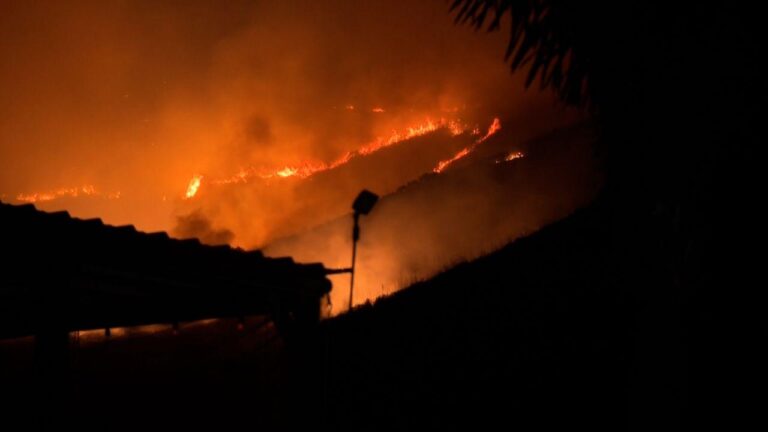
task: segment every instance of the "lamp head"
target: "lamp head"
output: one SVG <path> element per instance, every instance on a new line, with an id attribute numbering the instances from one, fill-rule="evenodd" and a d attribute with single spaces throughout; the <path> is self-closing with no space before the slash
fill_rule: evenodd
<path id="1" fill-rule="evenodd" d="M 370 212 L 377 202 L 379 198 L 377 195 L 367 190 L 363 190 L 357 197 L 354 201 L 352 207 L 355 213 L 359 214 L 366 215 Z"/>

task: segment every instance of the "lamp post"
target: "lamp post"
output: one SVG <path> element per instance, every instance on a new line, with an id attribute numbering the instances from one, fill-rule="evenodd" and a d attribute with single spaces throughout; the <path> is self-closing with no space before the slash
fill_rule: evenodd
<path id="1" fill-rule="evenodd" d="M 350 271 L 350 285 L 349 306 L 349 310 L 352 310 L 353 300 L 353 296 L 355 269 L 357 240 L 358 242 L 360 234 L 359 223 L 359 219 L 360 215 L 367 215 L 375 205 L 379 198 L 377 195 L 367 190 L 363 190 L 354 201 L 352 207 L 354 211 L 354 215 L 353 234 L 352 239 L 353 243 L 352 248 L 352 257 Z"/>

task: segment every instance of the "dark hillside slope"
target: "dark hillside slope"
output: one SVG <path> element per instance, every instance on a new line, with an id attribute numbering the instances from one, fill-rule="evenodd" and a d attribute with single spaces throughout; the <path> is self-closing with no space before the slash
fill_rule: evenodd
<path id="1" fill-rule="evenodd" d="M 484 258 L 455 267 L 432 279 L 326 323 L 330 349 L 329 400 L 327 413 L 334 421 L 365 425 L 384 423 L 399 427 L 409 425 L 415 419 L 433 426 L 500 422 L 526 430 L 583 424 L 595 427 L 622 428 L 626 425 L 633 314 L 626 297 L 614 289 L 609 273 L 609 224 L 606 210 L 598 203 Z"/>

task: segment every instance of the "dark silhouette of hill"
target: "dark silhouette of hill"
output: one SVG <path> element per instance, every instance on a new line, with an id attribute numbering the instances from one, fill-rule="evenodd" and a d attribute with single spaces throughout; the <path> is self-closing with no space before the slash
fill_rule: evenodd
<path id="1" fill-rule="evenodd" d="M 450 428 L 463 424 L 477 428 L 492 427 L 546 430 L 587 425 L 594 429 L 614 430 L 624 428 L 633 415 L 626 408 L 634 390 L 629 384 L 635 359 L 634 335 L 636 306 L 625 293 L 614 290 L 613 276 L 605 271 L 611 266 L 609 215 L 601 201 L 528 237 L 519 240 L 490 255 L 457 266 L 429 280 L 324 323 L 330 345 L 328 418 L 339 424 L 371 424 L 396 428 L 419 426 Z"/>
<path id="2" fill-rule="evenodd" d="M 680 405 L 679 397 L 689 380 L 686 372 L 705 373 L 687 363 L 686 355 L 704 342 L 699 335 L 656 324 L 659 312 L 693 323 L 696 317 L 680 314 L 679 306 L 648 305 L 653 296 L 620 289 L 622 257 L 615 254 L 611 203 L 604 196 L 572 215 L 487 256 L 457 266 L 414 286 L 321 324 L 317 332 L 285 345 L 261 319 L 249 318 L 242 332 L 226 320 L 197 330 L 183 326 L 178 334 L 166 332 L 83 345 L 74 351 L 73 373 L 77 380 L 72 404 L 78 411 L 62 422 L 76 424 L 80 430 L 202 430 L 248 424 L 271 429 L 300 426 L 376 429 L 515 427 L 525 430 L 547 430 L 586 426 L 593 430 L 613 430 L 637 427 L 652 420 L 666 426 L 702 425 L 719 414 Z M 0 346 L 5 389 L 16 397 L 4 406 L 10 409 L 6 423 L 35 417 L 34 396 L 28 384 L 32 377 L 24 340 Z M 731 352 L 709 351 L 704 365 L 728 361 Z M 725 371 L 707 370 L 715 390 Z"/>

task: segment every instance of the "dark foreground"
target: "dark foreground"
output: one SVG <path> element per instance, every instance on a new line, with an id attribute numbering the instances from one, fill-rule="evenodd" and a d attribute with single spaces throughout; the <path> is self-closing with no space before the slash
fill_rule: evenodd
<path id="1" fill-rule="evenodd" d="M 690 407 L 697 396 L 686 394 L 692 369 L 688 367 L 690 336 L 680 330 L 674 317 L 681 316 L 674 303 L 664 308 L 647 307 L 649 297 L 622 290 L 612 270 L 617 268 L 612 250 L 610 214 L 599 202 L 475 262 L 461 264 L 426 282 L 323 324 L 317 333 L 296 341 L 283 341 L 269 322 L 249 317 L 240 330 L 233 320 L 181 328 L 176 334 L 167 329 L 150 336 L 114 337 L 105 343 L 82 340 L 72 351 L 71 386 L 58 411 L 43 410 L 41 387 L 35 382 L 30 341 L 17 341 L 0 345 L 3 410 L 4 430 L 33 429 L 46 422 L 56 428 L 70 424 L 78 430 L 187 430 L 284 429 L 290 426 L 328 426 L 359 429 L 489 429 L 496 423 L 521 430 L 555 430 L 587 425 L 590 429 L 615 430 L 654 425 L 663 430 L 707 421 Z"/>

